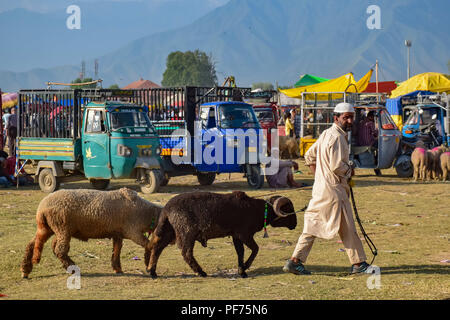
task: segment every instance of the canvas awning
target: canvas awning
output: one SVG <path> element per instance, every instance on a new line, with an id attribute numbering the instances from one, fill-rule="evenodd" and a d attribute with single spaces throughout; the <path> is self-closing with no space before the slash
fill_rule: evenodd
<path id="1" fill-rule="evenodd" d="M 378 93 L 385 93 L 389 95 L 390 95 L 393 90 L 397 88 L 397 85 L 395 81 L 385 81 L 381 82 L 378 82 Z M 370 82 L 367 87 L 363 92 L 366 93 L 376 93 L 377 91 L 377 83 L 373 82 Z"/>
<path id="2" fill-rule="evenodd" d="M 438 93 L 447 92 L 445 93 L 450 93 L 450 81 L 449 77 L 443 74 L 439 73 L 431 72 L 423 73 L 412 77 L 406 81 L 402 82 L 395 90 L 393 90 L 390 97 L 391 99 L 406 95 L 413 92 L 418 91 L 428 91 Z"/>
<path id="3" fill-rule="evenodd" d="M 352 73 L 348 73 L 340 77 L 333 79 L 320 83 L 312 85 L 295 88 L 290 89 L 280 90 L 280 92 L 290 97 L 295 98 L 301 98 L 303 93 L 311 92 L 312 93 L 322 92 L 326 93 L 335 92 L 339 92 L 356 93 L 363 92 L 366 88 L 369 82 L 373 72 L 372 68 L 371 70 L 357 82 L 356 82 Z M 328 99 L 328 93 L 322 96 L 324 97 L 317 97 L 320 99 Z"/>
<path id="4" fill-rule="evenodd" d="M 330 80 L 330 79 L 323 78 L 307 74 L 304 74 L 300 79 L 300 80 L 295 83 L 294 87 L 308 86 L 311 85 L 324 82 Z"/>
<path id="5" fill-rule="evenodd" d="M 17 105 L 18 99 L 18 94 L 16 93 L 5 93 L 1 95 L 2 103 L 2 109 L 5 109 L 13 107 Z"/>

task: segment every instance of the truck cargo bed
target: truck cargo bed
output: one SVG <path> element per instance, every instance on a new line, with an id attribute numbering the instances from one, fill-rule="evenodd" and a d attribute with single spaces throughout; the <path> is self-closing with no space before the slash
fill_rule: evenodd
<path id="1" fill-rule="evenodd" d="M 77 156 L 81 153 L 81 144 L 80 139 L 69 139 L 47 138 L 32 138 L 20 137 L 18 143 L 18 154 L 20 159 L 41 160 L 70 161 L 75 161 Z"/>

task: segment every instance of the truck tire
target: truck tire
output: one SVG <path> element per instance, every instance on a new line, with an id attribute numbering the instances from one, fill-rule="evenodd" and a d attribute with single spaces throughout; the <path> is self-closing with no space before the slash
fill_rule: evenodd
<path id="1" fill-rule="evenodd" d="M 41 170 L 38 177 L 40 189 L 44 192 L 47 193 L 51 193 L 59 189 L 60 185 L 60 181 L 59 181 L 58 177 L 54 176 L 52 169 L 48 168 L 43 168 L 45 169 Z"/>
<path id="2" fill-rule="evenodd" d="M 413 176 L 414 169 L 412 163 L 409 161 L 405 161 L 395 167 L 398 177 L 403 178 L 408 178 Z"/>
<path id="3" fill-rule="evenodd" d="M 149 194 L 157 192 L 160 186 L 160 179 L 161 175 L 160 170 L 150 170 L 147 172 L 146 183 L 141 185 L 141 192 L 145 194 Z"/>
<path id="4" fill-rule="evenodd" d="M 250 187 L 254 189 L 259 189 L 263 186 L 264 182 L 264 175 L 261 175 L 261 167 L 258 165 L 249 165 L 249 167 L 247 167 L 247 181 Z"/>
<path id="5" fill-rule="evenodd" d="M 216 175 L 217 174 L 213 172 L 211 173 L 198 173 L 197 176 L 198 181 L 200 184 L 201 185 L 205 186 L 210 185 L 214 182 Z"/>
<path id="6" fill-rule="evenodd" d="M 110 180 L 108 179 L 90 179 L 89 181 L 93 187 L 94 189 L 99 190 L 105 190 L 108 186 L 110 182 Z"/>

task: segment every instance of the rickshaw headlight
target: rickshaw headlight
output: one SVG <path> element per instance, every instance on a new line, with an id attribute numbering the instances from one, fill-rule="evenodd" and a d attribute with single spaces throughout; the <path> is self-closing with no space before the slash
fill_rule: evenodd
<path id="1" fill-rule="evenodd" d="M 155 149 L 155 153 L 158 155 L 162 154 L 161 153 L 161 149 L 162 148 L 158 147 Z"/>
<path id="2" fill-rule="evenodd" d="M 130 157 L 132 154 L 132 149 L 124 145 L 119 144 L 117 148 L 117 153 L 119 156 Z"/>

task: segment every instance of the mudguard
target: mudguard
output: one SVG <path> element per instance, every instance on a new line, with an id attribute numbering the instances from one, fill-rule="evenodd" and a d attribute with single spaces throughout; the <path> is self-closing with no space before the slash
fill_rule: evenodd
<path id="1" fill-rule="evenodd" d="M 160 163 L 159 162 L 157 158 L 151 157 L 138 157 L 136 160 L 135 167 L 134 165 L 135 168 L 154 169 L 161 169 Z"/>

